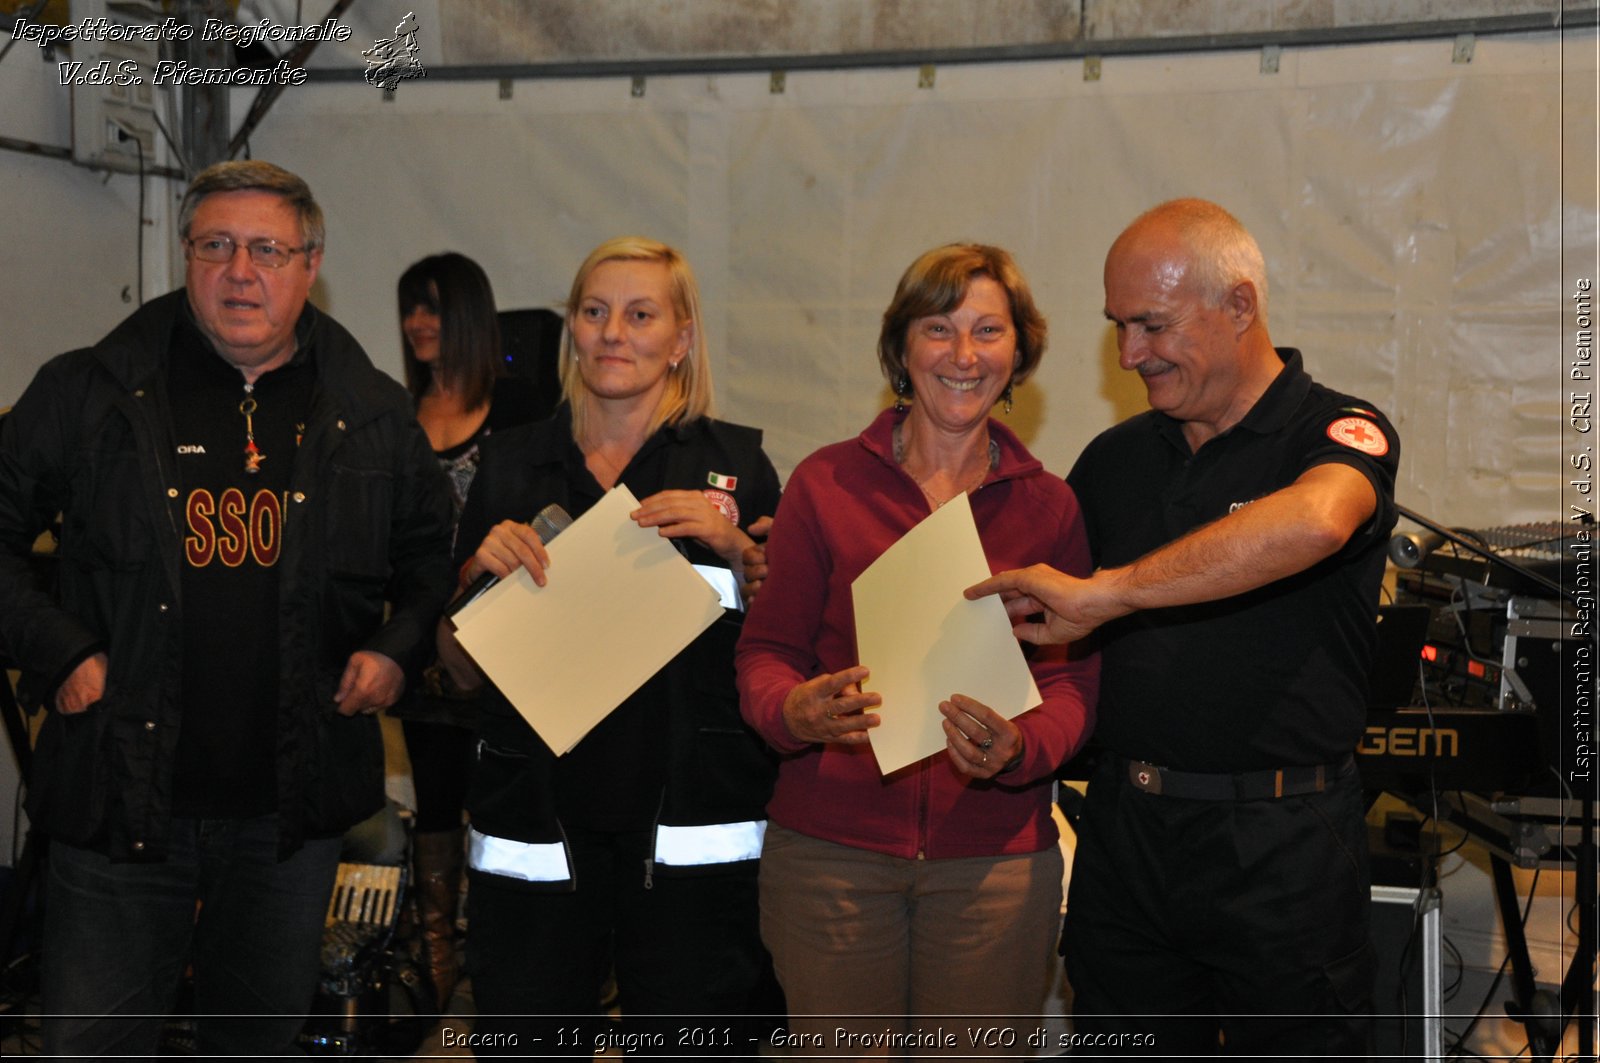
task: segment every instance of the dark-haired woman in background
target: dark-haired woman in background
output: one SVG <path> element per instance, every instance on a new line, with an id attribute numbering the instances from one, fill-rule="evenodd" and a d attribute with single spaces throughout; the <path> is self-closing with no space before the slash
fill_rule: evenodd
<path id="1" fill-rule="evenodd" d="M 415 399 L 417 415 L 450 482 L 457 519 L 478 466 L 480 442 L 491 433 L 535 419 L 552 408 L 556 396 L 539 396 L 533 382 L 504 374 L 496 307 L 490 282 L 479 264 L 462 254 L 450 252 L 426 257 L 407 269 L 397 283 L 406 382 Z M 402 723 L 416 791 L 417 812 L 414 851 L 416 897 L 428 969 L 441 1011 L 447 1005 L 458 977 L 455 922 L 463 855 L 463 809 L 472 760 L 477 698 L 454 689 L 444 669 L 429 668 L 423 685 L 394 710 Z"/>

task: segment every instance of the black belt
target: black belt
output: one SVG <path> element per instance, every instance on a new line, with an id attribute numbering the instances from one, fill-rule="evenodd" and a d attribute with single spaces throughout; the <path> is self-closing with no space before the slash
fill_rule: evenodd
<path id="1" fill-rule="evenodd" d="M 1310 766 L 1299 766 L 1239 773 L 1204 773 L 1180 771 L 1126 758 L 1116 758 L 1124 766 L 1126 779 L 1136 788 L 1149 793 L 1189 799 L 1221 801 L 1239 801 L 1273 799 L 1323 792 L 1337 779 L 1354 768 L 1354 755 L 1350 754 L 1335 763 Z"/>

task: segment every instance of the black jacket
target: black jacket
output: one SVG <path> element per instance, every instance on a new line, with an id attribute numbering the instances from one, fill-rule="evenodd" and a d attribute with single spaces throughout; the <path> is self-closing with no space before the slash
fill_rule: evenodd
<path id="1" fill-rule="evenodd" d="M 744 620 L 741 612 L 726 609 L 722 617 L 663 668 L 667 716 L 666 787 L 657 825 L 692 826 L 762 820 L 775 776 L 775 761 L 763 742 L 744 724 L 739 712 L 732 653 Z M 476 831 L 519 841 L 545 843 L 562 839 L 553 786 L 554 755 L 493 686 L 489 688 L 479 729 L 489 751 L 476 774 L 468 805 Z M 456 547 L 458 561 L 470 557 L 491 526 L 503 519 L 526 520 L 548 503 L 568 504 L 566 460 L 572 446 L 570 415 L 563 405 L 552 419 L 493 435 L 483 443 L 482 460 L 463 514 Z M 761 449 L 759 430 L 712 420 L 662 429 L 669 447 L 663 489 L 708 489 L 708 472 L 734 476 L 740 527 L 774 511 L 778 500 L 778 477 Z M 687 542 L 691 562 L 726 565 L 697 542 Z"/>
<path id="2" fill-rule="evenodd" d="M 45 365 L 0 428 L 0 646 L 24 670 L 25 686 L 43 704 L 76 665 L 98 649 L 108 652 L 106 697 L 81 714 L 47 716 L 38 738 L 27 808 L 34 825 L 66 843 L 99 849 L 115 859 L 159 859 L 164 855 L 180 720 L 183 515 L 165 387 L 167 350 L 187 296 L 181 289 L 140 308 L 96 346 L 63 354 Z M 337 716 L 331 695 L 352 651 L 381 651 L 412 674 L 431 649 L 433 625 L 449 588 L 450 505 L 444 481 L 403 388 L 373 367 L 352 336 L 309 304 L 297 324 L 297 337 L 316 363 L 318 384 L 301 445 L 294 457 L 280 560 L 280 701 L 276 773 L 285 853 L 307 836 L 337 834 L 382 806 L 383 758 L 376 718 Z M 31 544 L 60 513 L 59 587 L 53 596 L 36 588 L 29 572 Z"/>

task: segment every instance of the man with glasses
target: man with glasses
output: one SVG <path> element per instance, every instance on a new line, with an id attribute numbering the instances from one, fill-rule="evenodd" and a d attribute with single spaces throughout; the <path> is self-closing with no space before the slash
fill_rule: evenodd
<path id="1" fill-rule="evenodd" d="M 143 306 L 95 346 L 60 356 L 43 367 L 0 429 L 0 647 L 21 664 L 30 696 L 46 709 L 26 808 L 50 841 L 43 962 L 46 1051 L 67 1056 L 152 1055 L 186 969 L 192 964 L 200 1055 L 275 1054 L 290 1051 L 315 989 L 322 924 L 345 830 L 382 806 L 383 757 L 375 713 L 395 700 L 430 648 L 434 622 L 451 585 L 448 551 L 451 508 L 445 485 L 404 389 L 375 369 L 349 333 L 306 301 L 322 259 L 323 216 L 302 179 L 268 162 L 222 162 L 198 175 L 180 207 L 187 287 Z M 34 538 L 60 514 L 59 587 L 49 595 L 33 587 L 26 567 Z"/>

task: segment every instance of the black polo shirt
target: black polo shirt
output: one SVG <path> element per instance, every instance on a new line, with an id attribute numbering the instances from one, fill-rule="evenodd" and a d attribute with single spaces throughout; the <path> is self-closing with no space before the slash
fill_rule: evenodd
<path id="1" fill-rule="evenodd" d="M 1375 515 L 1340 551 L 1310 569 L 1242 595 L 1209 603 L 1138 612 L 1101 628 L 1102 674 L 1096 743 L 1113 753 L 1187 771 L 1232 772 L 1331 762 L 1353 751 L 1364 729 L 1366 678 L 1375 639 L 1375 616 L 1388 536 L 1395 522 L 1394 487 L 1400 441 L 1386 417 L 1369 404 L 1318 385 L 1304 372 L 1298 350 L 1278 349 L 1285 367 L 1239 424 L 1192 451 L 1175 419 L 1151 410 L 1106 431 L 1089 444 L 1067 478 L 1082 506 L 1096 567 L 1116 568 L 1291 483 L 1315 465 L 1340 462 L 1365 474 L 1379 497 Z"/>

